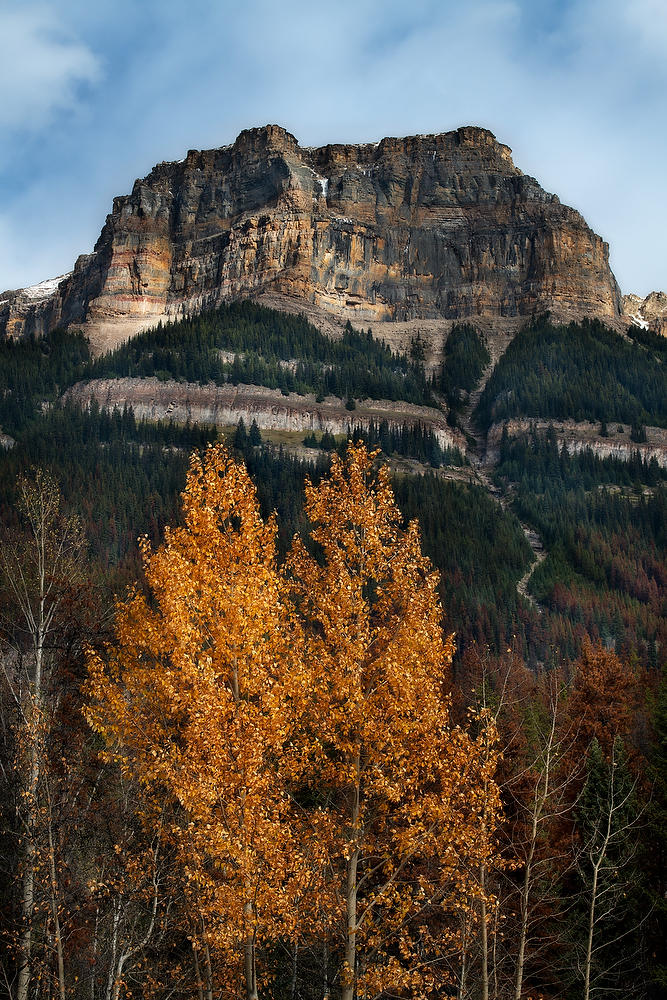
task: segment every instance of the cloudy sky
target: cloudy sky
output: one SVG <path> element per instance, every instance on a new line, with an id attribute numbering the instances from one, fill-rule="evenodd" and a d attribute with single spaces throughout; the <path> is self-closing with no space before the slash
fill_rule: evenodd
<path id="1" fill-rule="evenodd" d="M 182 158 L 189 148 L 207 148 L 230 143 L 242 128 L 274 122 L 286 126 L 305 146 L 337 141 L 375 141 L 384 136 L 446 131 L 462 124 L 482 124 L 513 149 L 515 164 L 583 213 L 589 224 L 610 243 L 612 266 L 624 292 L 667 288 L 667 0 L 338 0 L 326 4 L 303 0 L 0 0 L 0 289 L 19 287 L 69 271 L 78 253 L 91 251 L 114 195 L 124 193 L 158 161 Z"/>

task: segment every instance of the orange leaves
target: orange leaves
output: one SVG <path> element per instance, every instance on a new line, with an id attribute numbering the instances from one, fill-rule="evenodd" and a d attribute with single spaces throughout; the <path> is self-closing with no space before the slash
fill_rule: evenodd
<path id="1" fill-rule="evenodd" d="M 350 445 L 345 460 L 334 459 L 331 475 L 318 486 L 306 486 L 306 509 L 323 557 L 311 557 L 302 543 L 296 543 L 287 564 L 291 598 L 300 616 L 310 673 L 307 680 L 311 708 L 304 722 L 310 737 L 304 741 L 304 769 L 308 781 L 328 797 L 328 866 L 347 915 L 342 979 L 346 999 L 364 984 L 369 990 L 418 989 L 426 984 L 415 957 L 425 910 L 443 916 L 458 904 L 466 882 L 465 870 L 485 862 L 494 851 L 491 840 L 499 796 L 492 777 L 495 763 L 494 732 L 490 720 L 482 719 L 477 740 L 450 725 L 448 684 L 454 639 L 442 636 L 437 576 L 422 552 L 416 522 L 403 531 L 401 514 L 394 500 L 386 468 L 374 469 L 374 457 L 361 445 Z"/>
<path id="2" fill-rule="evenodd" d="M 141 542 L 150 601 L 136 591 L 117 607 L 116 640 L 103 658 L 90 655 L 87 717 L 106 742 L 108 754 L 151 795 L 167 795 L 178 817 L 172 836 L 191 895 L 206 922 L 208 943 L 229 954 L 242 947 L 248 990 L 253 991 L 256 945 L 263 940 L 346 930 L 341 942 L 343 994 L 363 981 L 417 989 L 427 976 L 414 968 L 415 942 L 423 936 L 424 913 L 443 915 L 459 905 L 468 870 L 488 859 L 498 794 L 493 782 L 494 740 L 491 724 L 484 719 L 476 739 L 451 725 L 448 686 L 454 639 L 442 636 L 437 576 L 421 550 L 417 523 L 403 527 L 386 470 L 363 445 L 350 445 L 345 459 L 334 458 L 331 473 L 317 486 L 306 483 L 306 506 L 318 559 L 297 539 L 281 572 L 276 565 L 276 523 L 261 519 L 254 487 L 246 471 L 219 445 L 192 459 L 183 498 L 183 527 L 170 529 L 156 553 Z"/>
<path id="3" fill-rule="evenodd" d="M 283 898 L 292 850 L 289 830 L 283 821 L 288 802 L 275 771 L 289 727 L 284 710 L 285 693 L 278 674 L 291 643 L 275 558 L 275 524 L 261 520 L 254 487 L 244 467 L 233 461 L 221 446 L 192 459 L 183 500 L 184 527 L 168 530 L 164 545 L 154 553 L 142 542 L 146 578 L 154 603 L 135 593 L 117 607 L 117 639 L 104 659 L 90 655 L 87 716 L 123 770 L 137 779 L 149 795 L 165 793 L 184 809 L 184 821 L 175 841 L 201 912 L 208 914 L 213 942 L 223 949 L 234 948 L 242 927 L 250 922 L 261 933 L 271 934 L 289 918 Z"/>

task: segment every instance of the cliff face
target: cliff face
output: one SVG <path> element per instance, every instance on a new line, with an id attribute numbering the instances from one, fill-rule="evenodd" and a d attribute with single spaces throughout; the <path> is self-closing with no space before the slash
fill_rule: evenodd
<path id="1" fill-rule="evenodd" d="M 190 151 L 184 161 L 160 164 L 126 196 L 116 198 L 93 253 L 79 258 L 73 271 L 48 294 L 32 289 L 0 296 L 0 330 L 15 337 L 31 331 L 40 333 L 59 324 L 83 326 L 98 347 L 114 343 L 163 317 L 208 307 L 233 297 L 271 293 L 357 323 L 497 316 L 517 320 L 548 309 L 561 320 L 590 314 L 616 322 L 621 315 L 620 294 L 608 264 L 608 248 L 577 212 L 561 203 L 513 165 L 511 151 L 486 130 L 470 127 L 439 135 L 383 140 L 378 144 L 302 148 L 283 128 L 271 126 L 242 132 L 233 145 L 209 151 Z"/>
<path id="2" fill-rule="evenodd" d="M 667 293 L 654 291 L 645 298 L 632 294 L 623 296 L 622 305 L 624 317 L 631 323 L 646 329 L 650 329 L 663 336 L 667 336 Z"/>
<path id="3" fill-rule="evenodd" d="M 487 459 L 493 463 L 499 459 L 501 438 L 505 430 L 510 438 L 529 436 L 534 430 L 544 433 L 553 428 L 560 449 L 564 444 L 570 455 L 590 450 L 600 459 L 614 458 L 621 461 L 628 461 L 638 453 L 645 463 L 655 459 L 661 468 L 667 468 L 667 429 L 658 427 L 645 427 L 646 443 L 632 442 L 630 425 L 610 421 L 608 437 L 600 436 L 600 423 L 565 421 L 556 421 L 544 419 L 513 419 L 490 426 L 487 438 Z"/>

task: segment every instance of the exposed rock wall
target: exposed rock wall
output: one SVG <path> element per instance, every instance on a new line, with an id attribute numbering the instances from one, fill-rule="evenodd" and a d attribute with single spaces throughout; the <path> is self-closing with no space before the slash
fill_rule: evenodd
<path id="1" fill-rule="evenodd" d="M 58 324 L 83 326 L 99 351 L 166 316 L 198 310 L 234 297 L 271 294 L 300 301 L 327 314 L 365 324 L 372 322 L 495 317 L 517 321 L 548 308 L 561 320 L 592 314 L 616 323 L 620 316 L 620 294 L 608 263 L 608 247 L 578 215 L 513 165 L 510 149 L 483 128 L 467 127 L 439 135 L 383 139 L 380 143 L 301 148 L 293 136 L 277 125 L 242 132 L 232 146 L 206 151 L 190 151 L 183 162 L 159 164 L 125 196 L 116 198 L 93 253 L 82 257 L 51 293 L 36 300 L 26 291 L 0 296 L 0 331 L 14 336 L 42 332 Z"/>
<path id="2" fill-rule="evenodd" d="M 560 448 L 564 443 L 570 455 L 590 449 L 599 458 L 616 458 L 622 461 L 628 461 L 638 452 L 645 462 L 655 459 L 662 468 L 667 468 L 667 429 L 655 427 L 645 427 L 647 442 L 637 443 L 630 439 L 630 425 L 608 422 L 609 435 L 605 437 L 600 436 L 600 423 L 565 421 L 552 421 L 540 419 L 516 419 L 491 425 L 487 438 L 487 461 L 497 461 L 502 434 L 505 427 L 510 438 L 528 434 L 532 428 L 542 433 L 553 427 Z M 623 431 L 618 431 L 619 425 Z"/>
<path id="3" fill-rule="evenodd" d="M 643 299 L 639 296 L 632 294 L 623 296 L 622 303 L 624 316 L 628 321 L 645 329 L 650 329 L 659 334 L 667 337 L 667 293 L 655 291 Z"/>
<path id="4" fill-rule="evenodd" d="M 349 427 L 367 428 L 371 422 L 387 421 L 390 427 L 423 425 L 432 430 L 441 446 L 465 449 L 465 438 L 461 433 L 450 428 L 440 411 L 404 402 L 363 400 L 354 411 L 348 411 L 337 397 L 328 397 L 321 403 L 317 403 L 314 395 L 283 394 L 280 390 L 244 385 L 202 385 L 154 379 L 121 378 L 94 380 L 77 384 L 67 391 L 66 397 L 85 406 L 94 398 L 101 407 L 111 410 L 131 406 L 137 419 L 170 420 L 184 424 L 188 422 L 225 427 L 235 426 L 242 417 L 248 428 L 254 419 L 261 430 L 310 431 L 328 431 L 334 434 L 346 433 Z"/>

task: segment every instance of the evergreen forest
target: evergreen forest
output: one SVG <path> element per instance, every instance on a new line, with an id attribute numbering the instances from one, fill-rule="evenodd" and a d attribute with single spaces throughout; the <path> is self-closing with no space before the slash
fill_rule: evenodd
<path id="1" fill-rule="evenodd" d="M 667 987 L 666 918 L 667 872 L 667 469 L 643 450 L 646 428 L 667 428 L 664 341 L 635 327 L 624 338 L 595 320 L 562 327 L 541 316 L 517 334 L 490 374 L 474 414 L 472 396 L 490 367 L 489 344 L 471 325 L 453 327 L 431 379 L 418 338 L 404 357 L 350 324 L 332 341 L 300 317 L 240 302 L 159 326 L 94 359 L 82 334 L 68 331 L 0 344 L 0 988 L 13 1000 L 223 1000 L 353 1000 L 456 997 L 462 1000 L 660 1000 Z M 272 434 L 251 421 L 226 427 L 138 419 L 132 410 L 76 405 L 63 394 L 75 383 L 101 377 L 257 385 L 348 404 L 348 433 Z M 479 432 L 517 417 L 536 421 L 525 433 L 501 436 L 496 460 L 484 466 L 477 451 L 443 447 L 428 422 L 355 421 L 355 403 L 368 398 L 442 408 L 450 425 Z M 564 420 L 630 427 L 637 449 L 625 458 L 566 448 L 554 424 Z"/>

